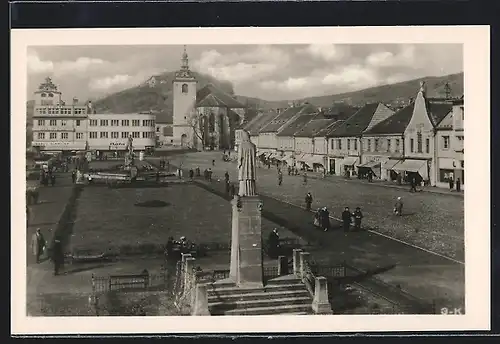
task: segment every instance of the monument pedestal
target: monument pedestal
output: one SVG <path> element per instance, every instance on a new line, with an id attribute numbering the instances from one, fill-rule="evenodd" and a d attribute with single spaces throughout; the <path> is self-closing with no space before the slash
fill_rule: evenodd
<path id="1" fill-rule="evenodd" d="M 262 241 L 260 200 L 259 196 L 246 196 L 242 197 L 236 197 L 231 201 L 232 205 L 232 233 L 231 252 L 230 275 L 231 280 L 239 287 L 263 287 L 263 252 Z"/>

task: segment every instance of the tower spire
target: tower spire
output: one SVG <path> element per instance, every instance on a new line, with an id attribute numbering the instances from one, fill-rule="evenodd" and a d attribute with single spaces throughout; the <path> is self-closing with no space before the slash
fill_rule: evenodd
<path id="1" fill-rule="evenodd" d="M 189 70 L 189 64 L 188 55 L 186 49 L 186 45 L 183 46 L 182 63 L 182 69 L 187 70 Z"/>

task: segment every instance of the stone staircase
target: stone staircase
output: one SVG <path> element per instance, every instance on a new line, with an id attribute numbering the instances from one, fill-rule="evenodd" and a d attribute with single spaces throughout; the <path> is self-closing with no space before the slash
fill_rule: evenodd
<path id="1" fill-rule="evenodd" d="M 207 286 L 208 306 L 211 315 L 281 315 L 302 315 L 313 314 L 311 305 L 312 303 L 312 297 L 304 284 L 297 278 L 293 274 L 276 278 L 268 281 L 263 288 L 239 288 L 233 282 L 226 280 L 218 281 Z"/>

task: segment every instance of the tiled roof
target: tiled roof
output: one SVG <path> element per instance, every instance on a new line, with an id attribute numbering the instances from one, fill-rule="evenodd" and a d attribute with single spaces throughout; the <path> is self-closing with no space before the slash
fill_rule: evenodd
<path id="1" fill-rule="evenodd" d="M 431 122 L 435 128 L 452 110 L 452 104 L 448 102 L 445 103 L 441 102 L 437 102 L 427 101 L 426 103 L 427 109 Z"/>
<path id="2" fill-rule="evenodd" d="M 359 136 L 367 128 L 371 121 L 373 116 L 377 109 L 380 103 L 369 103 L 364 106 L 347 119 L 346 119 L 344 123 L 328 134 L 330 136 L 340 137 L 353 136 Z"/>
<path id="3" fill-rule="evenodd" d="M 310 104 L 306 104 L 301 106 L 293 107 L 289 108 L 275 118 L 267 125 L 261 130 L 262 133 L 271 132 L 276 132 L 291 119 L 296 115 L 300 113 L 301 114 L 312 114 L 317 112 L 317 108 Z"/>
<path id="4" fill-rule="evenodd" d="M 295 132 L 296 132 L 314 118 L 316 116 L 313 114 L 306 114 L 298 116 L 294 121 L 293 121 L 286 126 L 282 131 L 278 132 L 277 136 L 293 136 Z"/>
<path id="5" fill-rule="evenodd" d="M 404 132 L 412 117 L 413 113 L 414 105 L 414 101 L 411 104 L 396 112 L 396 113 L 374 126 L 363 134 L 389 134 L 404 133 Z"/>
<path id="6" fill-rule="evenodd" d="M 245 126 L 244 129 L 248 131 L 250 135 L 258 135 L 261 129 L 273 120 L 277 115 L 276 111 L 270 110 L 268 112 L 260 114 Z"/>
<path id="7" fill-rule="evenodd" d="M 245 114 L 244 119 L 245 117 L 245 123 L 247 123 L 251 122 L 254 118 L 256 118 L 259 113 L 259 111 L 255 109 L 248 109 Z"/>
<path id="8" fill-rule="evenodd" d="M 332 132 L 346 121 L 342 120 L 340 120 L 332 119 L 332 123 L 331 123 L 325 128 L 321 130 L 317 133 L 317 136 L 323 136 L 327 137 L 328 136 L 330 132 Z"/>
<path id="9" fill-rule="evenodd" d="M 218 107 L 241 108 L 245 108 L 245 106 L 235 99 L 229 94 L 218 88 L 212 84 L 207 84 L 206 86 L 197 91 L 196 97 L 197 101 L 196 106 L 199 107 Z"/>
<path id="10" fill-rule="evenodd" d="M 337 121 L 336 119 L 326 119 L 321 117 L 316 118 L 309 122 L 303 127 L 294 134 L 295 137 L 315 137 L 320 136 L 319 133 L 324 131 L 331 125 Z"/>
<path id="11" fill-rule="evenodd" d="M 450 115 L 445 117 L 438 125 L 437 128 L 440 129 L 449 129 L 453 128 L 453 118 L 450 113 Z"/>

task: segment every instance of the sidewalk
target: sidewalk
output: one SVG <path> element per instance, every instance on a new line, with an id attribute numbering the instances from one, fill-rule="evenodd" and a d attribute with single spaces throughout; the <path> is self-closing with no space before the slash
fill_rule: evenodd
<path id="1" fill-rule="evenodd" d="M 350 179 L 340 176 L 332 175 L 328 175 L 324 177 L 319 173 L 308 173 L 308 177 L 312 179 L 323 180 L 326 182 L 333 182 L 334 179 L 355 183 L 373 185 L 381 187 L 391 188 L 404 190 L 409 192 L 410 186 L 408 185 L 398 185 L 391 182 L 380 180 L 375 180 L 370 183 L 364 179 L 357 179 L 357 176 Z M 439 194 L 456 196 L 460 197 L 464 197 L 464 191 L 458 192 L 447 189 L 437 187 L 427 186 L 423 188 L 417 185 L 417 192 L 426 192 Z M 302 177 L 301 175 L 296 177 Z"/>

